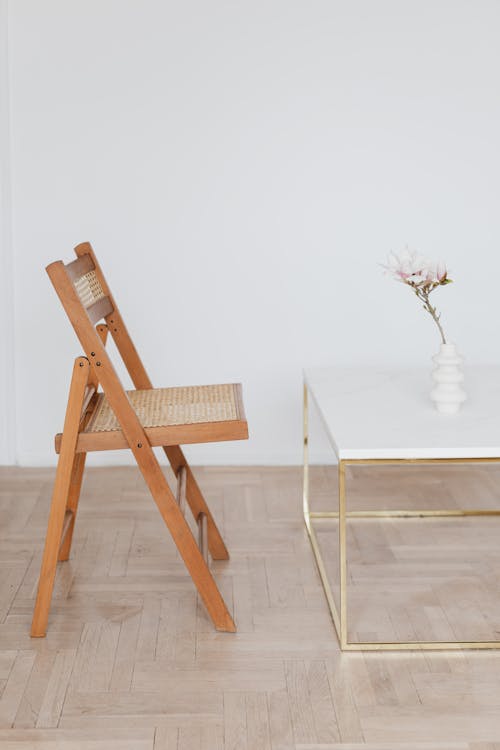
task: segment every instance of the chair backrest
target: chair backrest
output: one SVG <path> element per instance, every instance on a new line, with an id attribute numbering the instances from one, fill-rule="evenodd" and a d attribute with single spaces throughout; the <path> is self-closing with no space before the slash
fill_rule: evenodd
<path id="1" fill-rule="evenodd" d="M 115 342 L 118 350 L 136 388 L 147 389 L 153 387 L 130 336 L 90 243 L 86 242 L 75 247 L 77 259 L 67 264 L 57 261 L 47 266 L 47 272 L 60 299 L 87 357 L 92 365 L 102 367 L 105 360 L 108 371 L 111 363 L 107 354 L 102 354 L 102 344 L 93 326 L 103 318 Z M 97 373 L 101 382 L 102 369 Z M 102 356 L 95 357 L 98 349 Z"/>
<path id="2" fill-rule="evenodd" d="M 146 444 L 146 437 L 142 426 L 133 408 L 101 338 L 95 327 L 95 323 L 104 318 L 136 389 L 150 389 L 152 385 L 123 320 L 105 279 L 90 243 L 83 243 L 74 248 L 78 259 L 66 265 L 61 261 L 52 262 L 46 269 L 90 364 L 95 381 L 100 383 L 134 454 Z M 155 460 L 152 453 L 149 460 Z"/>

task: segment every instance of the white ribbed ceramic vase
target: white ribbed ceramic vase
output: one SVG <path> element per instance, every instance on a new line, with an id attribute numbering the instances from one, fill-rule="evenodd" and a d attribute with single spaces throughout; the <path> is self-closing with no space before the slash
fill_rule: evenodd
<path id="1" fill-rule="evenodd" d="M 466 394 L 462 386 L 464 375 L 462 369 L 462 358 L 458 353 L 455 344 L 441 344 L 439 353 L 432 358 L 435 364 L 432 374 L 432 378 L 435 384 L 431 392 L 431 397 L 439 413 L 446 414 L 456 414 L 460 409 L 462 404 L 466 399 Z"/>

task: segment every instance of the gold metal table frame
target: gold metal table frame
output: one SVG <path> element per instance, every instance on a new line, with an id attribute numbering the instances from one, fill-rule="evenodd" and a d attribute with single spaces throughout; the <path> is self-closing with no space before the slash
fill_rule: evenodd
<path id="1" fill-rule="evenodd" d="M 441 641 L 353 642 L 348 640 L 347 621 L 348 612 L 347 597 L 347 543 L 346 534 L 347 518 L 382 518 L 500 516 L 500 510 L 466 510 L 462 509 L 440 510 L 389 510 L 347 511 L 347 504 L 345 474 L 345 466 L 350 465 L 454 464 L 500 463 L 500 458 L 480 458 L 394 459 L 339 459 L 335 446 L 331 445 L 338 458 L 339 511 L 309 511 L 309 463 L 308 390 L 307 383 L 304 383 L 303 420 L 303 449 L 304 453 L 303 472 L 303 506 L 304 520 L 331 615 L 342 651 L 376 651 L 500 649 L 500 640 L 492 641 Z M 324 563 L 313 522 L 322 519 L 339 519 L 340 610 L 337 608 Z"/>

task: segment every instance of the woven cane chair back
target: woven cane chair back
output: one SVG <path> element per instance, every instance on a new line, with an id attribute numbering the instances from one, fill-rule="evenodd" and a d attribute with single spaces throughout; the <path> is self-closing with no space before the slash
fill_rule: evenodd
<path id="1" fill-rule="evenodd" d="M 97 277 L 95 270 L 91 270 L 73 282 L 82 303 L 86 309 L 88 308 L 100 299 L 104 298 L 106 296 Z"/>
<path id="2" fill-rule="evenodd" d="M 66 265 L 65 270 L 71 281 L 81 304 L 93 324 L 110 314 L 114 310 L 106 283 L 99 268 L 97 268 L 90 253 L 83 253 L 74 261 Z"/>

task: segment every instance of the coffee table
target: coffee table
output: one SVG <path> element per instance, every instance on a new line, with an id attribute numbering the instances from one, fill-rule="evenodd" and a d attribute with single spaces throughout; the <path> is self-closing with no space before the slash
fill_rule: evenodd
<path id="1" fill-rule="evenodd" d="M 438 414 L 429 398 L 431 383 L 428 370 L 412 368 L 384 368 L 359 366 L 305 369 L 304 374 L 304 484 L 303 502 L 304 519 L 329 607 L 342 651 L 402 650 L 500 649 L 500 641 L 468 641 L 350 642 L 348 638 L 347 560 L 346 525 L 349 518 L 433 517 L 498 516 L 500 510 L 451 509 L 431 510 L 388 510 L 348 511 L 344 470 L 349 465 L 444 464 L 480 464 L 500 461 L 500 366 L 471 367 L 466 372 L 466 388 L 468 398 L 459 414 L 450 416 Z M 338 461 L 339 510 L 311 511 L 309 501 L 309 436 L 308 402 L 310 398 L 314 401 L 330 446 Z M 338 519 L 340 587 L 340 601 L 337 607 L 327 574 L 315 529 L 315 523 L 327 518 Z"/>

